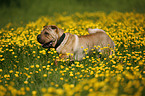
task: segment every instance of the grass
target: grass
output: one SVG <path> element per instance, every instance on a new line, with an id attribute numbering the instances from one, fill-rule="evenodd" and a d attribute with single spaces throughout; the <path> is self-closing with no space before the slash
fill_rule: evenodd
<path id="1" fill-rule="evenodd" d="M 5 27 L 1 28 L 0 33 L 0 64 L 0 92 L 1 96 L 17 95 L 36 96 L 42 96 L 40 95 L 49 96 L 55 96 L 53 95 L 62 96 L 76 95 L 87 96 L 104 95 L 117 96 L 126 96 L 130 95 L 145 96 L 145 82 L 145 49 L 144 51 L 145 44 L 144 39 L 145 31 L 144 33 L 145 27 L 144 22 L 145 18 L 145 14 L 141 13 L 128 12 L 124 13 L 118 12 L 112 12 L 108 14 L 101 12 L 86 12 L 82 14 L 78 12 L 71 15 L 61 14 L 56 14 L 53 16 L 43 16 L 39 18 L 35 21 L 27 23 L 25 26 L 15 26 L 11 23 L 8 23 Z M 47 51 L 47 49 L 42 48 L 40 44 L 37 42 L 36 37 L 41 31 L 44 25 L 51 25 L 49 24 L 56 25 L 66 31 L 64 32 L 69 32 L 73 34 L 82 35 L 88 34 L 85 28 L 99 28 L 105 30 L 115 43 L 116 47 L 115 49 L 115 53 L 108 58 L 96 58 L 97 52 L 93 51 L 94 55 L 90 56 L 85 56 L 82 61 L 74 61 L 74 63 L 69 66 L 69 61 L 60 60 L 57 67 L 54 64 L 54 60 L 59 57 L 57 53 L 54 49 Z"/>
<path id="2" fill-rule="evenodd" d="M 23 0 L 19 1 L 5 0 L 6 1 L 1 0 L 0 3 L 0 60 L 0 96 L 7 96 L 11 95 L 14 96 L 18 95 L 35 96 L 46 96 L 55 96 L 53 95 L 62 96 L 76 95 L 87 96 L 104 95 L 119 96 L 126 96 L 130 95 L 143 96 L 145 95 L 144 89 L 145 91 L 145 49 L 144 51 L 145 44 L 145 16 L 144 12 L 145 12 L 144 0 L 76 0 L 51 0 L 53 1 L 45 0 L 41 1 L 37 0 Z M 86 35 L 89 33 L 85 30 L 88 28 L 99 28 L 105 30 L 106 32 L 111 38 L 115 43 L 116 47 L 115 49 L 115 53 L 108 58 L 102 58 L 100 59 L 95 56 L 98 54 L 94 49 L 92 56 L 85 56 L 82 61 L 74 61 L 74 63 L 69 66 L 69 61 L 65 61 L 61 60 L 58 62 L 58 66 L 54 66 L 54 60 L 60 57 L 54 49 L 48 50 L 41 47 L 41 45 L 37 42 L 36 37 L 41 31 L 44 25 L 51 25 L 56 25 L 61 28 L 70 33 L 80 35 Z"/>

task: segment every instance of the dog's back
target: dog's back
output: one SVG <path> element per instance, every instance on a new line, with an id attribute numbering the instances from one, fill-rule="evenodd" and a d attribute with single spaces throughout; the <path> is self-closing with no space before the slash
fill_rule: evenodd
<path id="1" fill-rule="evenodd" d="M 102 32 L 107 33 L 105 31 L 101 29 L 96 29 L 98 28 L 94 29 L 88 28 L 88 32 L 91 34 L 98 32 Z"/>
<path id="2" fill-rule="evenodd" d="M 107 35 L 105 31 L 101 29 L 90 29 L 89 27 L 88 32 L 91 34 L 83 36 L 79 36 L 79 42 L 80 40 L 79 45 L 80 47 L 81 45 L 84 49 L 87 48 L 88 48 L 88 52 L 92 49 L 94 49 L 94 46 L 99 47 L 97 48 L 98 52 L 100 52 L 106 55 L 108 55 L 108 56 L 113 54 L 113 52 L 115 45 L 111 38 Z"/>

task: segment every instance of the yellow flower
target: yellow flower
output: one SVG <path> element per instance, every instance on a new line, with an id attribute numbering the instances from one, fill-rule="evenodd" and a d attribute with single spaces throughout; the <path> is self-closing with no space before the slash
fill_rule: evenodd
<path id="1" fill-rule="evenodd" d="M 55 92 L 57 90 L 55 88 L 51 87 L 49 87 L 48 90 L 48 92 L 52 93 L 50 92 Z"/>
<path id="2" fill-rule="evenodd" d="M 143 65 L 144 64 L 143 60 L 141 61 L 140 59 L 139 64 L 139 65 Z"/>
<path id="3" fill-rule="evenodd" d="M 28 84 L 28 81 L 24 81 L 24 84 Z"/>
<path id="4" fill-rule="evenodd" d="M 86 56 L 86 58 L 89 58 L 89 56 Z"/>
<path id="5" fill-rule="evenodd" d="M 47 77 L 47 74 L 43 74 L 43 77 Z"/>
<path id="6" fill-rule="evenodd" d="M 93 75 L 95 73 L 92 71 L 91 70 L 90 75 Z"/>
<path id="7" fill-rule="evenodd" d="M 28 87 L 26 87 L 26 91 L 30 91 L 30 88 Z"/>
<path id="8" fill-rule="evenodd" d="M 64 80 L 62 76 L 60 79 L 60 80 Z"/>
<path id="9" fill-rule="evenodd" d="M 109 58 L 112 58 L 112 55 L 110 55 Z"/>
<path id="10" fill-rule="evenodd" d="M 70 72 L 70 76 L 74 76 L 72 72 Z"/>
<path id="11" fill-rule="evenodd" d="M 50 63 L 50 61 L 46 62 L 49 63 Z"/>
<path id="12" fill-rule="evenodd" d="M 87 58 L 83 57 L 83 60 Z"/>
<path id="13" fill-rule="evenodd" d="M 42 88 L 41 91 L 44 93 L 47 91 L 46 88 Z"/>
<path id="14" fill-rule="evenodd" d="M 66 53 L 68 57 L 70 54 L 70 53 Z"/>
<path id="15" fill-rule="evenodd" d="M 4 70 L 0 69 L 0 73 L 1 72 Z"/>
<path id="16" fill-rule="evenodd" d="M 80 62 L 76 62 L 74 63 L 78 65 L 79 63 Z"/>
<path id="17" fill-rule="evenodd" d="M 43 68 L 46 68 L 46 66 L 43 66 Z"/>
<path id="18" fill-rule="evenodd" d="M 36 51 L 31 52 L 34 53 L 36 53 Z"/>
<path id="19" fill-rule="evenodd" d="M 30 69 L 25 67 L 25 68 L 23 69 L 28 70 Z"/>
<path id="20" fill-rule="evenodd" d="M 89 48 L 87 48 L 83 50 L 85 51 L 86 53 L 88 49 Z"/>
<path id="21" fill-rule="evenodd" d="M 59 88 L 59 89 L 56 90 L 56 92 L 57 94 L 62 96 L 64 94 L 64 90 Z"/>
<path id="22" fill-rule="evenodd" d="M 31 65 L 30 68 L 34 68 L 34 65 Z"/>
<path id="23" fill-rule="evenodd" d="M 71 57 L 72 56 L 75 54 L 71 53 Z"/>
<path id="24" fill-rule="evenodd" d="M 19 77 L 19 75 L 17 74 L 15 74 L 15 77 Z"/>
<path id="25" fill-rule="evenodd" d="M 37 58 L 40 58 L 40 56 L 37 56 Z"/>
<path id="26" fill-rule="evenodd" d="M 36 68 L 39 68 L 39 65 L 37 63 Z"/>
<path id="27" fill-rule="evenodd" d="M 37 93 L 37 91 L 32 91 L 32 95 L 36 95 Z"/>
<path id="28" fill-rule="evenodd" d="M 84 85 L 84 90 L 88 90 L 89 88 L 89 86 L 87 84 L 85 87 Z"/>
<path id="29" fill-rule="evenodd" d="M 97 46 L 97 48 L 100 48 L 100 46 Z"/>
<path id="30" fill-rule="evenodd" d="M 28 74 L 27 78 L 31 78 L 30 74 L 29 76 Z"/>
<path id="31" fill-rule="evenodd" d="M 58 83 L 57 85 L 56 83 L 55 87 L 59 87 Z"/>
<path id="32" fill-rule="evenodd" d="M 75 76 L 72 74 L 70 74 L 70 76 Z"/>

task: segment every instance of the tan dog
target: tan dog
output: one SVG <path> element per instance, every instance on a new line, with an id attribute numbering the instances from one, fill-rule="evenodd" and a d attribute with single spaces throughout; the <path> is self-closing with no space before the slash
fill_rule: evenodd
<path id="1" fill-rule="evenodd" d="M 103 30 L 99 29 L 93 29 L 89 28 L 88 31 L 90 33 L 89 35 L 81 36 L 73 35 L 70 33 L 64 33 L 64 30 L 61 29 L 56 26 L 52 25 L 48 25 L 50 26 L 44 26 L 44 28 L 41 33 L 37 37 L 38 42 L 41 43 L 42 47 L 47 48 L 51 48 L 51 47 L 55 48 L 58 53 L 62 54 L 61 57 L 62 58 L 66 58 L 70 57 L 66 54 L 68 53 L 72 53 L 74 55 L 73 57 L 71 56 L 72 61 L 74 57 L 75 60 L 82 60 L 82 59 L 85 55 L 84 49 L 88 48 L 87 52 L 90 52 L 92 48 L 93 49 L 97 49 L 98 52 L 101 52 L 106 55 L 111 55 L 113 50 L 115 46 L 114 43 L 108 35 Z M 95 46 L 99 48 L 97 48 L 93 47 Z M 106 48 L 103 48 L 104 47 Z"/>

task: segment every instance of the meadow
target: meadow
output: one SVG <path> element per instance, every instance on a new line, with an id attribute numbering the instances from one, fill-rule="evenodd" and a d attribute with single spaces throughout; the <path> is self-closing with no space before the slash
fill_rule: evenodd
<path id="1" fill-rule="evenodd" d="M 10 22 L 0 29 L 0 96 L 24 96 L 22 95 L 30 96 L 144 96 L 145 94 L 145 30 L 145 13 L 127 12 L 123 13 L 115 11 L 113 11 L 108 14 L 104 12 L 88 12 L 80 13 L 78 12 L 71 15 L 66 15 L 66 11 L 61 14 L 55 14 L 52 16 L 43 16 L 39 18 L 35 21 L 31 21 L 23 26 L 15 26 Z M 100 58 L 95 57 L 98 53 L 94 50 L 91 56 L 87 55 L 84 57 L 82 61 L 75 61 L 70 66 L 69 62 L 69 58 L 67 61 L 61 60 L 58 62 L 58 66 L 55 66 L 54 62 L 56 58 L 59 58 L 59 54 L 53 48 L 50 50 L 42 48 L 40 44 L 37 41 L 37 36 L 41 31 L 44 25 L 56 25 L 61 28 L 70 33 L 80 35 L 87 35 L 88 33 L 86 29 L 89 28 L 97 28 L 105 30 L 107 35 L 108 34 L 115 43 L 115 53 L 107 58 L 106 57 Z M 97 48 L 99 46 L 93 46 Z M 88 49 L 84 49 L 84 53 L 85 51 Z"/>

